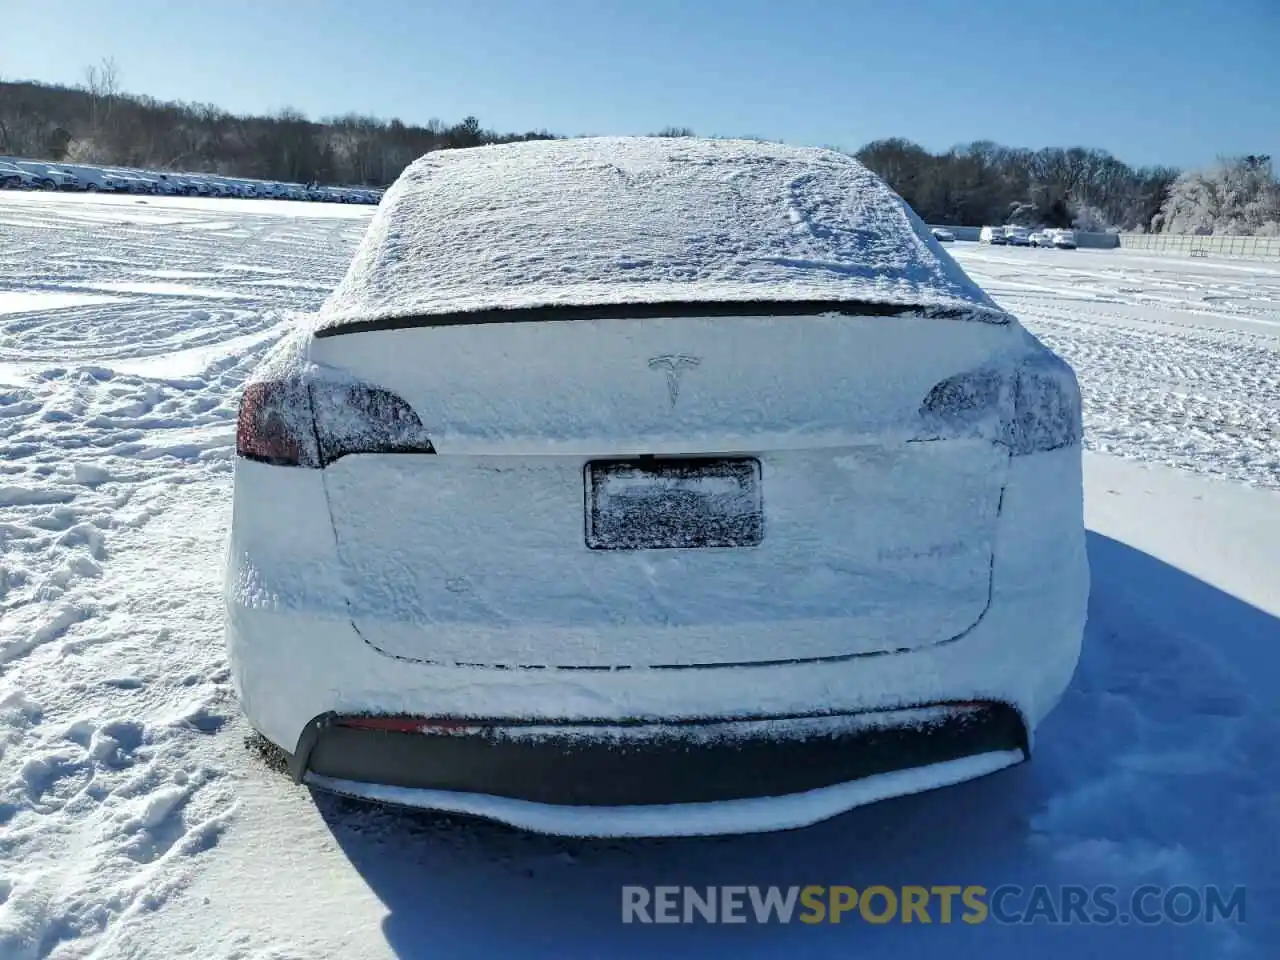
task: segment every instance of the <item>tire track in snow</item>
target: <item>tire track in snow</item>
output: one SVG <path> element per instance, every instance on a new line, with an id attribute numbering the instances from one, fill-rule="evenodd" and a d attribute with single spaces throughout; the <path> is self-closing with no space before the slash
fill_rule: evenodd
<path id="1" fill-rule="evenodd" d="M 957 258 L 980 282 L 989 283 L 993 274 L 1007 278 L 1008 288 L 997 297 L 1028 328 L 1073 365 L 1080 381 L 1084 404 L 1086 448 L 1133 459 L 1158 462 L 1201 473 L 1270 488 L 1280 488 L 1280 326 L 1273 335 L 1262 323 L 1250 328 L 1216 317 L 1192 318 L 1206 298 L 1231 293 L 1235 314 L 1247 320 L 1280 321 L 1280 271 L 1173 261 L 1163 271 L 1151 265 L 1137 270 L 1131 257 L 1083 250 L 1084 258 L 1027 250 L 1028 258 L 963 245 Z M 1082 284 L 1108 293 L 1108 300 L 1093 300 L 1081 295 Z M 1038 293 L 1023 289 L 1033 277 Z"/>
<path id="2" fill-rule="evenodd" d="M 1186 469 L 1268 487 L 1280 488 L 1280 350 L 1226 334 L 1203 338 L 1098 329 L 1075 324 L 1068 319 L 1024 312 L 1027 326 L 1075 366 L 1084 398 L 1086 447 L 1132 458 L 1166 463 Z"/>
<path id="3" fill-rule="evenodd" d="M 234 710 L 223 648 L 218 565 L 226 517 L 238 386 L 263 354 L 288 328 L 290 311 L 312 309 L 345 268 L 362 222 L 293 221 L 278 239 L 254 239 L 262 218 L 183 214 L 184 222 L 143 225 L 63 216 L 61 210 L 6 206 L 2 212 L 22 254 L 0 277 L 0 957 L 80 956 L 108 946 L 121 928 L 143 920 L 185 884 L 197 856 L 214 845 L 236 807 L 233 789 L 213 744 Z M 118 299 L 75 306 L 4 311 L 4 294 L 24 309 L 45 295 L 102 294 L 105 287 Z"/>

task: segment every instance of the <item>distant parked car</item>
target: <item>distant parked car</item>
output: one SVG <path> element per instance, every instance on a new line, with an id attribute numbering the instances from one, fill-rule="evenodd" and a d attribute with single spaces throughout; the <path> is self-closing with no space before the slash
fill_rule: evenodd
<path id="1" fill-rule="evenodd" d="M 1077 243 L 1075 238 L 1074 231 L 1065 229 L 1052 230 L 1051 244 L 1054 248 L 1061 249 L 1076 249 Z"/>
<path id="2" fill-rule="evenodd" d="M 103 173 L 107 173 L 120 185 L 116 192 L 126 192 L 132 194 L 155 194 L 161 192 L 158 185 L 158 180 L 136 173 L 112 169 Z"/>
<path id="3" fill-rule="evenodd" d="M 179 192 L 184 195 L 189 196 L 208 196 L 211 192 L 207 184 L 201 179 L 187 175 L 171 177 L 179 186 Z"/>
<path id="4" fill-rule="evenodd" d="M 35 189 L 37 185 L 35 177 L 29 172 L 9 163 L 0 163 L 0 187 L 8 189 Z"/>
<path id="5" fill-rule="evenodd" d="M 984 226 L 980 233 L 980 242 L 995 245 L 1004 245 L 1006 242 L 1006 235 L 1003 227 L 993 226 Z"/>
<path id="6" fill-rule="evenodd" d="M 942 228 L 932 228 L 932 234 L 934 238 L 941 242 L 951 242 L 955 240 L 955 235 L 951 232 Z"/>
<path id="7" fill-rule="evenodd" d="M 129 182 L 127 178 L 109 171 L 96 168 L 81 167 L 79 174 L 85 192 L 96 193 L 94 192 L 120 193 L 129 192 Z"/>
<path id="8" fill-rule="evenodd" d="M 1050 235 L 1050 231 L 1046 230 L 1038 230 L 1032 232 L 1029 237 L 1030 244 L 1034 247 L 1046 247 L 1051 245 Z"/>
<path id="9" fill-rule="evenodd" d="M 190 185 L 178 177 L 160 172 L 156 177 L 157 193 L 165 195 L 188 195 L 191 190 Z"/>
<path id="10" fill-rule="evenodd" d="M 1004 229 L 1006 244 L 1016 246 L 1030 246 L 1029 232 L 1026 228 L 1017 226 L 1006 226 Z"/>
<path id="11" fill-rule="evenodd" d="M 50 190 L 79 191 L 83 188 L 79 179 L 76 175 L 66 170 L 42 163 L 25 163 L 20 166 L 33 176 L 39 189 Z"/>
<path id="12" fill-rule="evenodd" d="M 82 180 L 74 173 L 68 170 L 56 168 L 50 168 L 51 173 L 56 174 L 59 180 L 59 189 L 80 192 L 84 190 L 84 185 Z"/>
<path id="13" fill-rule="evenodd" d="M 5 161 L 5 166 L 17 170 L 21 175 L 21 189 L 57 190 L 65 178 L 61 173 L 52 171 L 43 163 L 28 163 L 21 161 Z"/>
<path id="14" fill-rule="evenodd" d="M 131 192 L 149 195 L 155 195 L 160 193 L 159 182 L 155 176 L 142 173 L 131 173 L 133 181 L 131 185 Z"/>

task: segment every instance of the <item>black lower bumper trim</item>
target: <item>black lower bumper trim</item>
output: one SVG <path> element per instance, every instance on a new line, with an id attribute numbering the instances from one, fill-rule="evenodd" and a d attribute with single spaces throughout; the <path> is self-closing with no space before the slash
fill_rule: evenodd
<path id="1" fill-rule="evenodd" d="M 464 730 L 438 731 L 424 725 L 422 733 L 360 728 L 360 719 L 326 715 L 316 718 L 302 734 L 290 767 L 300 781 L 308 772 L 336 779 L 392 786 L 483 794 L 560 805 L 636 805 L 710 802 L 797 793 L 893 771 L 914 768 L 995 751 L 1028 750 L 1026 729 L 1017 710 L 1006 704 L 989 702 L 933 706 L 922 723 L 919 712 L 742 721 L 715 721 L 644 725 L 539 724 L 534 732 L 506 721 L 470 722 Z"/>

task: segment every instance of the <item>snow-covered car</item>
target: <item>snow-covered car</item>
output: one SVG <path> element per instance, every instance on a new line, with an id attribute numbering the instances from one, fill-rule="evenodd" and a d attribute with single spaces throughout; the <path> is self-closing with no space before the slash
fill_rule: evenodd
<path id="1" fill-rule="evenodd" d="M 124 193 L 129 191 L 129 184 L 126 178 L 103 169 L 82 166 L 75 169 L 82 185 L 82 189 L 86 192 Z"/>
<path id="2" fill-rule="evenodd" d="M 1007 242 L 1004 228 L 999 226 L 983 226 L 980 232 L 979 242 L 994 245 L 1003 245 Z"/>
<path id="3" fill-rule="evenodd" d="M 67 191 L 78 191 L 83 189 L 80 180 L 74 173 L 54 166 L 42 163 L 24 163 L 19 166 L 33 177 L 36 188 L 48 191 L 58 190 Z"/>
<path id="4" fill-rule="evenodd" d="M 0 161 L 0 188 L 9 189 L 20 189 L 29 190 L 38 188 L 37 180 L 30 172 L 10 163 Z"/>
<path id="5" fill-rule="evenodd" d="M 1019 246 L 1030 246 L 1029 232 L 1026 227 L 1014 226 L 1006 226 L 1004 229 L 1006 245 Z"/>
<path id="6" fill-rule="evenodd" d="M 19 189 L 55 191 L 65 179 L 61 171 L 52 171 L 46 165 L 38 163 L 34 164 L 20 161 L 0 161 L 0 165 L 9 172 L 8 182 Z M 14 185 L 12 176 L 15 171 L 18 176 L 18 182 Z"/>
<path id="7" fill-rule="evenodd" d="M 953 242 L 956 236 L 952 232 L 942 228 L 932 228 L 931 232 L 934 238 L 941 242 Z"/>
<path id="8" fill-rule="evenodd" d="M 601 137 L 432 152 L 411 165 L 385 195 L 345 276 L 321 307 L 278 344 L 248 379 L 240 402 L 224 594 L 229 662 L 244 714 L 300 782 L 348 796 L 488 817 L 527 829 L 588 836 L 746 832 L 806 825 L 868 802 L 978 777 L 1027 759 L 1034 729 L 1059 700 L 1078 663 L 1089 585 L 1083 518 L 1080 394 L 1074 372 L 935 248 L 927 226 L 875 175 L 843 153 L 747 141 Z"/>
<path id="9" fill-rule="evenodd" d="M 234 198 L 240 195 L 236 185 L 231 181 L 221 178 L 206 178 L 205 182 L 210 195 L 218 197 Z"/>
<path id="10" fill-rule="evenodd" d="M 193 197 L 211 195 L 212 191 L 206 181 L 201 176 L 185 175 L 170 176 L 179 187 L 182 194 Z"/>
<path id="11" fill-rule="evenodd" d="M 182 196 L 195 195 L 195 191 L 189 184 L 179 177 L 165 173 L 159 173 L 155 174 L 156 190 L 157 194 Z"/>
<path id="12" fill-rule="evenodd" d="M 147 195 L 161 193 L 157 179 L 132 171 L 114 170 L 103 171 L 117 185 L 116 192 Z"/>
<path id="13" fill-rule="evenodd" d="M 1074 231 L 1065 229 L 1058 229 L 1051 232 L 1050 244 L 1055 248 L 1060 249 L 1076 249 L 1077 243 L 1075 238 Z"/>

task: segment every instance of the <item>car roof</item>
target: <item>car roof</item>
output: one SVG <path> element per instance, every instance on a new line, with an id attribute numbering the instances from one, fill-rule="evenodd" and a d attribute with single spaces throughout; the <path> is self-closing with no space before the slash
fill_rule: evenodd
<path id="1" fill-rule="evenodd" d="M 410 165 L 386 192 L 347 273 L 319 311 L 319 329 L 390 318 L 555 307 L 810 301 L 857 302 L 1000 312 L 945 251 L 909 207 L 856 159 L 833 151 L 750 141 L 683 138 L 580 138 L 432 152 Z"/>

